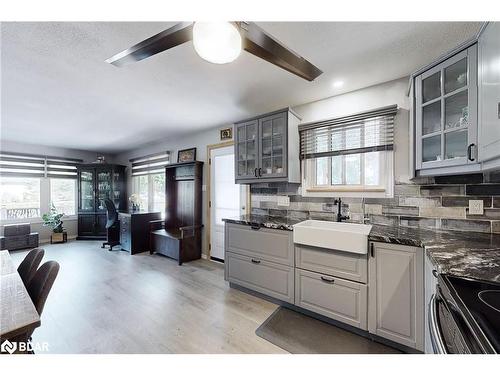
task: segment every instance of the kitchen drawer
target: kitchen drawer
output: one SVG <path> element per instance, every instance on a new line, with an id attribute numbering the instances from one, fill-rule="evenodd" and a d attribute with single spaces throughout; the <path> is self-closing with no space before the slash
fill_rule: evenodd
<path id="1" fill-rule="evenodd" d="M 225 234 L 226 253 L 230 252 L 273 262 L 294 267 L 293 237 L 293 232 L 289 231 L 258 227 L 254 228 L 248 225 L 243 225 L 226 223 Z"/>
<path id="2" fill-rule="evenodd" d="M 274 263 L 263 260 L 232 253 L 226 253 L 226 263 L 227 280 L 230 282 L 278 299 L 293 304 L 294 300 L 294 269 L 288 266 Z"/>
<path id="3" fill-rule="evenodd" d="M 339 277 L 350 280 L 365 283 L 367 282 L 367 277 L 368 263 L 366 254 L 357 254 L 339 251 L 301 245 L 295 244 L 295 262 L 297 268 Z"/>
<path id="4" fill-rule="evenodd" d="M 295 273 L 295 305 L 353 326 L 366 330 L 367 328 L 367 287 L 366 285 L 300 269 L 296 269 Z"/>

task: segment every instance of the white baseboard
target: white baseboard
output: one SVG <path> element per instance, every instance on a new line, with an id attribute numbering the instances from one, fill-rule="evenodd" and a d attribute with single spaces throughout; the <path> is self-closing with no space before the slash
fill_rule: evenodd
<path id="1" fill-rule="evenodd" d="M 208 256 L 206 254 L 202 253 L 201 256 L 202 259 L 208 260 Z"/>

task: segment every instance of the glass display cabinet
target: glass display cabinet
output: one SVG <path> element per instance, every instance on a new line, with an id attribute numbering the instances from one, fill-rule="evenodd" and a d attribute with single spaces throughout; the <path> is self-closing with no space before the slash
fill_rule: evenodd
<path id="1" fill-rule="evenodd" d="M 471 169 L 477 168 L 477 128 L 477 44 L 472 46 L 452 56 L 416 77 L 415 82 L 415 145 L 416 169 L 424 175 L 442 174 L 448 167 L 451 172 L 465 172 Z"/>

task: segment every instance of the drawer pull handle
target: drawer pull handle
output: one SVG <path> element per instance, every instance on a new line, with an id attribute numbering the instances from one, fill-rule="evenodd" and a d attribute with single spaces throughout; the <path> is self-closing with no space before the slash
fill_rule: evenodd
<path id="1" fill-rule="evenodd" d="M 259 260 L 251 259 L 251 262 L 255 264 L 259 264 L 262 262 Z"/>
<path id="2" fill-rule="evenodd" d="M 323 276 L 321 276 L 321 280 L 324 282 L 331 284 L 333 284 L 335 280 L 333 279 L 327 278 Z"/>

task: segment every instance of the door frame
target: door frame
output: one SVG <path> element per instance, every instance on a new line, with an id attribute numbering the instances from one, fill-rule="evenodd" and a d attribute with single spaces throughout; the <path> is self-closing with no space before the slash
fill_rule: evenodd
<path id="1" fill-rule="evenodd" d="M 206 192 L 207 190 L 206 208 L 207 212 L 205 237 L 206 241 L 206 248 L 207 260 L 211 260 L 211 151 L 215 149 L 222 148 L 230 146 L 234 146 L 235 143 L 233 139 L 232 141 L 220 142 L 221 143 L 207 145 L 207 156 L 208 162 L 207 181 L 207 185 Z M 246 185 L 246 202 L 247 212 L 251 212 L 251 204 L 250 189 L 250 185 Z"/>

